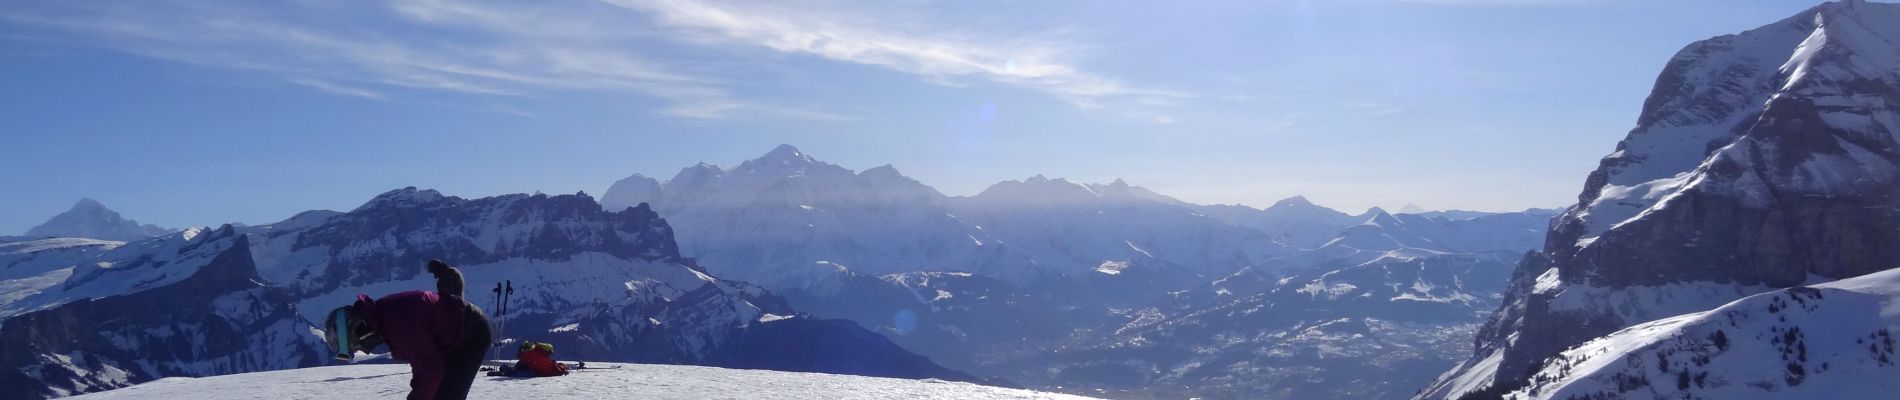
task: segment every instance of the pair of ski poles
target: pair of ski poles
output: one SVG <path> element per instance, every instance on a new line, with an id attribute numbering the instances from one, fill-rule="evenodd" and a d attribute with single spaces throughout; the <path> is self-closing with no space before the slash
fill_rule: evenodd
<path id="1" fill-rule="evenodd" d="M 508 299 L 514 291 L 512 287 L 512 281 L 508 280 L 504 283 L 499 281 L 493 291 L 495 294 L 497 303 L 496 308 L 497 312 L 495 322 L 496 341 L 493 345 L 494 349 L 492 359 L 499 359 L 499 352 L 502 346 L 503 333 L 505 328 L 505 316 L 507 312 Z"/>

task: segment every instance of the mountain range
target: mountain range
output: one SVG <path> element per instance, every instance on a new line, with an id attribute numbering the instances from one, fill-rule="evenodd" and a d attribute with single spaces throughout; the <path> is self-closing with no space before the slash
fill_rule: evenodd
<path id="1" fill-rule="evenodd" d="M 385 193 L 348 212 L 312 211 L 269 225 L 197 229 L 131 242 L 54 238 L 4 244 L 0 256 L 0 361 L 9 367 L 0 376 L 8 389 L 3 398 L 40 398 L 109 389 L 171 376 L 202 376 L 324 365 L 328 360 L 311 320 L 357 296 L 435 287 L 421 267 L 430 258 L 454 259 L 467 275 L 471 301 L 494 300 L 483 289 L 507 280 L 520 291 L 510 302 L 503 337 L 554 342 L 567 354 L 595 360 L 704 365 L 973 381 L 974 377 L 944 368 L 850 322 L 814 318 L 790 308 L 779 296 L 753 285 L 711 277 L 680 255 L 667 222 L 644 206 L 608 213 L 587 195 L 517 195 L 464 199 L 410 187 Z"/>
<path id="2" fill-rule="evenodd" d="M 1152 385 L 1237 379 L 1246 375 L 1211 367 L 1188 378 L 1145 375 L 1137 381 L 1111 379 L 1127 373 L 1075 358 L 1131 340 L 1163 339 L 1170 348 L 1185 348 L 1227 333 L 1158 334 L 1155 327 L 1188 325 L 1243 329 L 1254 322 L 1220 310 L 1243 304 L 1306 301 L 1220 287 L 1241 270 L 1294 276 L 1382 261 L 1355 255 L 1415 252 L 1406 262 L 1445 257 L 1495 261 L 1539 238 L 1544 213 L 1469 213 L 1458 219 L 1371 211 L 1354 217 L 1293 197 L 1265 209 L 1190 204 L 1125 182 L 1087 184 L 1040 176 L 1000 183 L 972 197 L 949 197 L 886 166 L 858 172 L 817 160 L 788 145 L 734 168 L 697 164 L 664 183 L 637 175 L 616 183 L 599 204 L 586 195 L 509 195 L 468 200 L 414 187 L 389 191 L 348 212 L 312 210 L 273 224 L 190 229 L 151 237 L 84 238 L 98 229 L 51 237 L 21 236 L 0 243 L 0 332 L 9 370 L 0 379 L 22 390 L 8 398 L 36 398 L 104 390 L 170 376 L 203 376 L 323 365 L 319 340 L 309 333 L 310 318 L 358 294 L 431 287 L 418 267 L 429 257 L 460 263 L 476 289 L 507 280 L 537 293 L 510 304 L 509 336 L 549 341 L 589 359 L 916 377 L 1142 392 Z M 1344 318 L 1373 318 L 1375 306 L 1317 309 L 1288 321 L 1314 325 Z M 1284 389 L 1273 381 L 1221 387 L 1217 393 L 1242 397 Z M 91 214 L 137 226 L 90 200 L 53 221 Z M 1468 297 L 1487 308 L 1496 295 L 1454 286 L 1431 296 Z M 1327 383 L 1355 370 L 1367 357 L 1301 379 Z M 1427 340 L 1421 359 L 1444 359 L 1465 349 Z M 1405 238 L 1388 248 L 1352 241 L 1350 233 L 1370 230 L 1365 236 Z M 1427 274 L 1456 280 L 1484 278 L 1435 267 Z M 1178 356 L 1158 352 L 1131 356 L 1140 363 Z M 1490 239 L 1453 238 L 1488 230 Z M 1475 327 L 1467 314 L 1448 324 Z M 1502 270 L 1463 264 L 1467 271 Z"/>
<path id="3" fill-rule="evenodd" d="M 968 381 L 1126 398 L 1470 399 L 1626 399 L 1867 398 L 1888 396 L 1887 378 L 1900 371 L 1893 337 L 1900 287 L 1900 100 L 1900 5 L 1845 0 L 1825 3 L 1758 28 L 1690 43 L 1665 63 L 1631 130 L 1584 180 L 1577 202 L 1564 208 L 1500 212 L 1371 209 L 1352 215 L 1295 196 L 1264 207 L 1194 204 L 1126 182 L 1090 183 L 1036 175 L 997 183 L 973 195 L 951 197 L 887 164 L 859 171 L 826 162 L 786 144 L 732 167 L 699 162 L 663 180 L 637 173 L 613 183 L 598 202 L 584 193 L 463 198 L 412 187 L 387 191 L 348 211 L 312 210 L 266 225 L 169 229 L 139 224 L 88 198 L 21 236 L 0 237 L 0 367 L 0 400 L 72 396 L 156 380 L 312 367 L 329 363 L 311 318 L 356 296 L 435 287 L 421 265 L 434 257 L 461 265 L 478 305 L 496 300 L 483 290 L 510 281 L 519 291 L 503 317 L 504 339 L 550 341 L 577 359 Z"/>
<path id="4" fill-rule="evenodd" d="M 1120 180 L 1096 184 L 1042 176 L 1000 182 L 972 196 L 948 196 L 885 165 L 860 172 L 823 162 L 787 144 L 731 168 L 702 162 L 661 181 L 638 173 L 611 185 L 601 202 L 606 209 L 649 206 L 674 223 L 684 253 L 715 275 L 751 281 L 783 295 L 794 308 L 821 316 L 853 320 L 950 367 L 1039 387 L 1097 388 L 1127 395 L 1246 397 L 1275 394 L 1315 398 L 1402 398 L 1433 378 L 1422 371 L 1448 369 L 1488 311 L 1496 307 L 1509 272 L 1522 253 L 1540 245 L 1552 211 L 1392 214 L 1377 208 L 1352 216 L 1294 196 L 1266 208 L 1188 203 Z M 1254 354 L 1265 346 L 1301 352 L 1295 337 L 1351 343 L 1365 343 L 1355 351 L 1322 357 Z M 1394 290 L 1350 296 L 1315 296 L 1301 288 L 1325 284 Z M 1250 310 L 1292 310 L 1265 320 Z M 1358 376 L 1395 374 L 1410 373 L 1400 379 L 1367 380 Z M 1409 268 L 1411 276 L 1375 272 Z M 1391 346 L 1405 346 L 1404 356 L 1391 354 Z"/>

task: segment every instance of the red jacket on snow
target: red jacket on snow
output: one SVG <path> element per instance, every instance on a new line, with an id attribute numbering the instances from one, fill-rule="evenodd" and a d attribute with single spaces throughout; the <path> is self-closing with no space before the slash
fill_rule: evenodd
<path id="1" fill-rule="evenodd" d="M 532 372 L 535 377 L 546 377 L 566 375 L 568 371 L 567 367 L 555 361 L 549 351 L 543 348 L 537 347 L 518 352 L 517 368 Z"/>

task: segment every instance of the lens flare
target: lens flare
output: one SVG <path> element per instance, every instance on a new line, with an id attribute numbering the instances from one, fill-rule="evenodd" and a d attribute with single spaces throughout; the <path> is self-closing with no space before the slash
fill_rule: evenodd
<path id="1" fill-rule="evenodd" d="M 897 311 L 893 318 L 893 327 L 900 335 L 907 335 L 915 330 L 919 321 L 917 315 L 913 312 L 907 309 Z"/>

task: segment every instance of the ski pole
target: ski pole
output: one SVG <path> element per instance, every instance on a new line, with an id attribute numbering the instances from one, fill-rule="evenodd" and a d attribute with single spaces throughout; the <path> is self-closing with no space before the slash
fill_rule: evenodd
<path id="1" fill-rule="evenodd" d="M 502 338 L 499 333 L 503 331 L 500 325 L 500 318 L 502 318 L 502 282 L 494 282 L 494 311 L 496 320 L 488 320 L 489 328 L 496 330 L 496 337 L 494 337 L 494 343 L 490 343 L 494 349 L 492 358 L 495 360 L 502 360 Z"/>
<path id="2" fill-rule="evenodd" d="M 508 308 L 511 298 L 513 292 L 511 279 L 505 281 L 506 288 L 503 292 L 503 301 L 500 312 L 502 315 L 501 322 L 502 332 L 501 337 L 506 338 L 505 331 Z"/>

